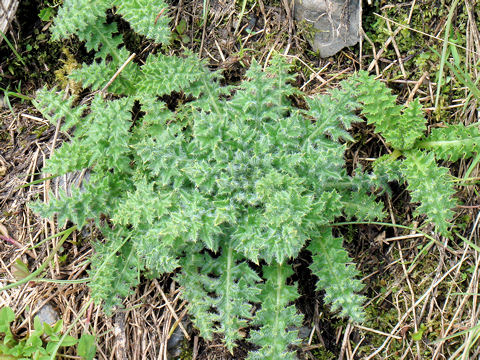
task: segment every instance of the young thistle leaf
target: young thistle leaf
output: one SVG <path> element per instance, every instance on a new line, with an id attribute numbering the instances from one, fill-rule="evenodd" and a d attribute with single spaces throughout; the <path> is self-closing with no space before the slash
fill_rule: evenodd
<path id="1" fill-rule="evenodd" d="M 455 124 L 444 127 L 433 129 L 430 135 L 424 140 L 419 143 L 419 147 L 433 151 L 436 157 L 439 159 L 450 161 L 456 161 L 461 158 L 468 158 L 479 151 L 480 139 L 480 132 L 477 124 L 466 126 L 462 124 Z"/>
<path id="2" fill-rule="evenodd" d="M 257 311 L 253 320 L 253 324 L 260 326 L 258 330 L 252 330 L 250 334 L 250 341 L 259 346 L 260 349 L 249 353 L 248 360 L 275 360 L 279 359 L 292 360 L 296 359 L 295 353 L 287 350 L 288 347 L 299 342 L 297 328 L 301 326 L 302 317 L 296 311 L 295 306 L 291 304 L 299 295 L 295 286 L 286 285 L 287 278 L 294 273 L 290 266 L 283 264 L 275 263 L 271 265 L 263 267 L 263 277 L 267 280 L 260 286 L 261 290 L 260 299 L 262 304 L 261 309 Z"/>
<path id="3" fill-rule="evenodd" d="M 362 113 L 366 118 L 368 124 L 374 124 L 376 132 L 381 134 L 385 139 L 394 149 L 403 150 L 411 149 L 415 143 L 426 132 L 425 119 L 421 110 L 421 105 L 417 99 L 405 108 L 396 104 L 396 96 L 391 95 L 391 90 L 383 83 L 376 80 L 366 72 L 361 71 L 345 83 L 348 89 L 356 89 L 356 100 L 364 105 L 361 108 Z"/>
<path id="4" fill-rule="evenodd" d="M 449 236 L 449 231 L 450 221 L 454 214 L 452 210 L 457 203 L 453 196 L 455 193 L 448 168 L 437 166 L 433 152 L 427 153 L 423 151 L 415 150 L 405 153 L 405 159 L 402 164 L 402 173 L 408 184 L 408 188 L 413 202 L 421 203 L 415 211 L 415 215 L 426 214 L 431 222 L 432 221 L 439 233 L 445 236 Z"/>
<path id="5" fill-rule="evenodd" d="M 324 227 L 318 230 L 317 234 L 313 236 L 310 244 L 308 248 L 312 254 L 313 262 L 310 268 L 314 274 L 318 277 L 317 289 L 326 291 L 325 301 L 332 303 L 332 310 L 341 309 L 341 315 L 350 317 L 353 321 L 362 322 L 365 316 L 361 306 L 364 297 L 355 294 L 363 288 L 361 282 L 355 278 L 360 274 L 351 263 L 351 260 L 342 245 L 342 239 L 333 237 L 331 228 Z"/>

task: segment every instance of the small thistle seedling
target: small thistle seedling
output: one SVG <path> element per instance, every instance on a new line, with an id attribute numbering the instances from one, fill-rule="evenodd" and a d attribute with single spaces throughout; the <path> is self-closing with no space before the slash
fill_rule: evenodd
<path id="1" fill-rule="evenodd" d="M 292 304 L 298 297 L 297 286 L 289 280 L 293 272 L 290 264 L 304 248 L 313 254 L 310 267 L 333 310 L 356 321 L 363 319 L 361 285 L 340 237 L 334 236 L 331 225 L 338 217 L 367 221 L 383 217 L 382 206 L 375 198 L 388 180 L 406 181 L 414 201 L 421 202 L 418 211 L 426 214 L 442 234 L 447 234 L 452 213 L 454 191 L 446 168 L 437 166 L 436 158 L 453 160 L 473 154 L 479 138 L 477 127 L 454 126 L 436 130 L 425 137 L 425 122 L 418 101 L 402 109 L 384 85 L 363 73 L 354 76 L 329 93 L 306 99 L 307 109 L 295 108 L 289 98 L 303 95 L 291 85 L 290 67 L 279 57 L 274 57 L 265 71 L 253 60 L 244 81 L 235 86 L 220 86 L 221 73 L 209 71 L 204 62 L 188 52 L 181 56 L 169 56 L 159 52 L 148 56 L 144 64 L 129 62 L 108 89 L 112 97 L 99 93 L 129 56 L 115 23 L 105 23 L 105 10 L 114 8 L 136 32 L 160 44 L 167 44 L 170 37 L 168 16 L 155 17 L 167 5 L 161 0 L 120 1 L 100 0 L 93 5 L 87 0 L 66 0 L 55 21 L 54 39 L 77 35 L 95 55 L 96 61 L 73 71 L 70 78 L 97 93 L 89 103 L 80 104 L 57 89 L 39 91 L 35 105 L 53 124 L 62 121 L 62 131 L 71 131 L 71 140 L 55 151 L 45 167 L 44 172 L 59 175 L 88 168 L 90 172 L 89 182 L 68 197 L 64 194 L 46 204 L 37 203 L 32 207 L 44 216 L 58 215 L 59 224 L 69 219 L 80 227 L 92 218 L 104 233 L 105 241 L 96 243 L 90 271 L 92 297 L 108 312 L 132 292 L 142 271 L 151 276 L 175 272 L 196 327 L 206 339 L 222 334 L 226 348 L 232 351 L 244 327 L 253 326 L 247 339 L 256 346 L 247 359 L 295 359 L 290 345 L 299 343 L 296 330 L 302 319 Z M 354 141 L 348 131 L 352 123 L 362 121 L 355 113 L 357 108 L 395 150 L 387 159 L 379 159 L 372 174 L 356 168 L 353 176 L 346 172 L 344 155 L 348 142 Z M 160 98 L 175 93 L 182 93 L 187 100 L 171 110 Z M 133 104 L 139 104 L 143 117 L 132 119 Z M 100 216 L 109 218 L 108 225 L 100 222 Z"/>

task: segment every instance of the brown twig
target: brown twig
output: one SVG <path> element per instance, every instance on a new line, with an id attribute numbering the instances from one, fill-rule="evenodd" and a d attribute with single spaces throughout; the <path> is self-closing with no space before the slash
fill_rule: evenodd
<path id="1" fill-rule="evenodd" d="M 105 96 L 106 91 L 108 88 L 119 75 L 128 64 L 133 60 L 136 55 L 136 53 L 132 53 L 129 57 L 120 67 L 112 77 L 102 89 L 101 92 L 102 96 Z"/>

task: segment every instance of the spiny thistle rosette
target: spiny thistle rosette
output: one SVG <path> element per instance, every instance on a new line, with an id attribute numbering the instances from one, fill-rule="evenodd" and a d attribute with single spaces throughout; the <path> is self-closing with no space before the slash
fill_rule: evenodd
<path id="1" fill-rule="evenodd" d="M 101 229 L 106 240 L 96 244 L 90 272 L 92 297 L 108 312 L 138 285 L 141 270 L 152 276 L 175 271 L 195 324 L 204 338 L 211 339 L 214 334 L 221 334 L 228 349 L 232 351 L 244 327 L 253 327 L 247 340 L 257 346 L 248 359 L 295 359 L 290 345 L 298 343 L 296 329 L 303 320 L 291 303 L 299 297 L 296 287 L 289 279 L 293 273 L 289 263 L 304 248 L 312 253 L 311 269 L 332 308 L 356 322 L 363 319 L 361 289 L 358 274 L 342 244 L 342 239 L 333 235 L 331 225 L 340 215 L 347 219 L 370 220 L 383 217 L 382 205 L 377 202 L 375 192 L 389 180 L 407 181 L 413 200 L 420 202 L 419 211 L 425 213 L 441 233 L 446 234 L 455 203 L 447 169 L 437 166 L 435 157 L 454 160 L 472 153 L 479 139 L 478 129 L 459 127 L 453 141 L 448 130 L 434 132 L 426 138 L 424 121 L 418 101 L 403 110 L 385 86 L 364 73 L 355 76 L 328 94 L 306 99 L 308 110 L 296 109 L 289 100 L 292 95 L 302 96 L 290 83 L 289 66 L 279 57 L 274 57 L 264 72 L 254 60 L 241 85 L 220 86 L 221 73 L 209 71 L 204 63 L 189 52 L 182 57 L 150 54 L 144 64 L 129 63 L 108 89 L 113 96 L 105 97 L 98 91 L 89 104 L 78 105 L 62 91 L 41 89 L 35 105 L 53 124 L 63 121 L 62 130 L 69 130 L 72 138 L 56 151 L 44 168 L 45 173 L 60 175 L 88 168 L 91 172 L 88 183 L 68 197 L 64 194 L 46 204 L 38 202 L 32 206 L 45 217 L 57 214 L 59 223 L 69 219 L 80 227 L 93 218 Z M 162 1 L 108 1 L 66 0 L 55 21 L 54 38 L 63 38 L 75 35 L 86 42 L 87 49 L 96 51 L 96 61 L 73 72 L 71 78 L 94 91 L 101 89 L 130 55 L 126 49 L 114 23 L 105 24 L 105 11 L 112 8 L 126 20 L 137 33 L 164 45 L 169 41 L 168 17 L 155 18 L 167 5 Z M 365 173 L 359 168 L 352 177 L 345 170 L 346 143 L 353 140 L 348 130 L 353 122 L 362 121 L 354 113 L 360 108 L 367 119 L 403 157 L 380 159 L 374 173 Z M 171 111 L 159 97 L 174 93 L 188 99 Z M 132 108 L 139 103 L 143 116 L 133 119 Z M 108 216 L 109 226 L 99 224 L 100 215 Z"/>

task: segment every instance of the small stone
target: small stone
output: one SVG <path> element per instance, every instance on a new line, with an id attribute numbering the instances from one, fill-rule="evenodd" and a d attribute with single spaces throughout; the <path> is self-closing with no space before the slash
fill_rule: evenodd
<path id="1" fill-rule="evenodd" d="M 310 327 L 303 326 L 298 329 L 298 337 L 304 341 L 308 341 L 309 338 L 312 331 L 312 328 Z"/>
<path id="2" fill-rule="evenodd" d="M 178 325 L 171 335 L 167 342 L 167 359 L 178 359 L 184 349 L 185 342 L 186 340 L 185 335 L 182 329 Z M 186 330 L 187 328 L 188 330 L 190 322 L 182 320 L 182 324 Z"/>
<path id="3" fill-rule="evenodd" d="M 307 25 L 311 25 L 315 35 L 309 40 L 314 50 L 320 52 L 320 57 L 324 58 L 332 56 L 345 47 L 352 46 L 358 43 L 361 39 L 360 32 L 360 5 L 359 0 L 295 0 L 295 18 L 298 23 L 304 21 Z"/>
<path id="4" fill-rule="evenodd" d="M 48 303 L 43 306 L 40 309 L 36 314 L 35 316 L 38 316 L 42 324 L 43 322 L 47 323 L 52 326 L 60 319 L 58 312 L 54 309 L 54 307 Z"/>

